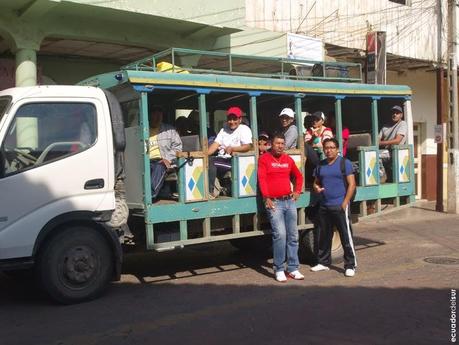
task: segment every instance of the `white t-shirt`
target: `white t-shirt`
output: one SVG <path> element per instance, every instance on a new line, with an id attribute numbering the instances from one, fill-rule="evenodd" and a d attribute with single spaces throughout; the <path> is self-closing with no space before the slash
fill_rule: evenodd
<path id="1" fill-rule="evenodd" d="M 226 147 L 237 147 L 246 144 L 252 144 L 252 133 L 250 128 L 244 124 L 240 124 L 234 131 L 230 130 L 227 125 L 222 128 L 218 134 L 215 140 L 219 145 L 218 152 L 218 157 L 230 158 L 232 156 L 224 152 Z"/>

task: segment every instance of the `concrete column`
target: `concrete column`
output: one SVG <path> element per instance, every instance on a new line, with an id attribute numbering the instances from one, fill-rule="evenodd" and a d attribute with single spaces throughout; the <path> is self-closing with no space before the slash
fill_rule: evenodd
<path id="1" fill-rule="evenodd" d="M 37 78 L 36 51 L 32 49 L 18 49 L 16 52 L 16 86 L 33 86 L 37 85 Z"/>

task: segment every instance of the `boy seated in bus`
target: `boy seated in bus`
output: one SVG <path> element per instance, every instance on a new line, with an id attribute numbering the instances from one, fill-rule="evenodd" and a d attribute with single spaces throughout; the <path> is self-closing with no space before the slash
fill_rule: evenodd
<path id="1" fill-rule="evenodd" d="M 227 122 L 217 135 L 214 142 L 209 147 L 207 153 L 209 157 L 209 191 L 211 196 L 215 196 L 214 186 L 217 175 L 221 180 L 227 171 L 231 171 L 231 160 L 234 152 L 246 152 L 252 149 L 252 133 L 250 128 L 242 123 L 242 110 L 238 107 L 230 107 L 227 112 Z M 212 155 L 217 152 L 217 156 Z"/>
<path id="2" fill-rule="evenodd" d="M 391 180 L 392 176 L 391 149 L 393 145 L 402 145 L 406 143 L 408 131 L 407 123 L 403 119 L 403 111 L 401 107 L 396 105 L 391 108 L 392 117 L 391 118 L 392 122 L 384 126 L 379 133 L 379 145 L 380 149 L 379 153 L 380 163 L 380 176 L 382 180 Z"/>
<path id="3" fill-rule="evenodd" d="M 264 131 L 261 131 L 258 138 L 258 144 L 259 154 L 260 156 L 268 151 L 271 147 L 271 142 L 270 137 L 268 133 Z"/>
<path id="4" fill-rule="evenodd" d="M 154 106 L 150 108 L 149 119 L 150 128 L 149 141 L 149 147 L 148 149 L 150 161 L 151 184 L 152 194 L 152 200 L 157 199 L 163 186 L 168 171 L 170 171 L 174 167 L 176 160 L 176 153 L 182 150 L 182 143 L 178 133 L 173 126 L 162 123 L 164 112 L 162 108 L 158 106 Z M 177 196 L 172 196 L 169 190 L 165 198 L 172 198 L 176 200 Z"/>
<path id="5" fill-rule="evenodd" d="M 325 114 L 321 111 L 316 111 L 311 115 L 312 119 L 312 127 L 307 128 L 305 135 L 305 143 L 311 145 L 318 155 L 321 160 L 325 159 L 322 144 L 323 140 L 333 138 L 332 130 L 324 125 L 326 119 Z"/>
<path id="6" fill-rule="evenodd" d="M 324 125 L 325 119 L 325 114 L 321 111 L 316 111 L 311 115 L 307 115 L 304 119 L 304 126 L 306 130 L 304 137 L 305 144 L 304 147 L 306 159 L 305 170 L 305 187 L 311 187 L 314 180 L 313 173 L 314 169 L 318 166 L 320 162 L 324 157 L 322 147 L 322 141 L 328 138 L 332 138 L 333 136 L 332 130 Z"/>

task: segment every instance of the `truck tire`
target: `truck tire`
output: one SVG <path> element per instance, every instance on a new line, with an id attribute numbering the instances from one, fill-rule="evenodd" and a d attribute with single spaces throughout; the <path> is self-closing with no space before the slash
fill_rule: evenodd
<path id="1" fill-rule="evenodd" d="M 78 303 L 96 298 L 106 289 L 114 271 L 113 256 L 108 242 L 101 233 L 91 227 L 83 225 L 68 227 L 50 239 L 40 251 L 37 263 L 37 278 L 42 288 L 54 301 L 64 304 Z"/>
<path id="2" fill-rule="evenodd" d="M 318 232 L 317 228 L 309 230 L 305 230 L 300 234 L 299 247 L 299 258 L 302 263 L 306 263 L 312 266 L 317 264 L 317 256 L 316 256 L 318 245 Z M 338 231 L 335 228 L 334 235 L 332 241 L 331 255 L 332 259 L 332 264 L 338 264 L 343 262 L 343 256 L 344 252 L 341 243 Z"/>

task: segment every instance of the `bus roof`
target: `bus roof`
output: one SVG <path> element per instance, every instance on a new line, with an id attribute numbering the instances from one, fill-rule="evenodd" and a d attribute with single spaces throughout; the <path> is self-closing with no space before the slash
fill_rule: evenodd
<path id="1" fill-rule="evenodd" d="M 408 86 L 400 85 L 383 85 L 321 81 L 265 78 L 248 76 L 241 76 L 212 74 L 174 73 L 131 70 L 124 70 L 100 75 L 84 80 L 78 84 L 96 86 L 103 88 L 110 88 L 121 84 L 126 83 L 150 89 L 157 87 L 163 87 L 183 89 L 235 90 L 233 91 L 255 92 L 280 92 L 314 94 L 349 95 L 388 96 L 409 96 L 413 93 Z"/>

